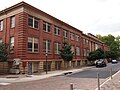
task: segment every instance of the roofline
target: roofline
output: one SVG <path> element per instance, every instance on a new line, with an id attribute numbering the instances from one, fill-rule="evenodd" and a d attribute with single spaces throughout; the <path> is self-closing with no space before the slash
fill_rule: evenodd
<path id="1" fill-rule="evenodd" d="M 5 13 L 6 13 L 11 10 L 19 7 L 21 6 L 25 7 L 23 6 L 27 6 L 34 9 L 39 11 L 48 16 L 56 20 L 57 20 L 62 23 L 62 24 L 70 27 L 81 32 L 82 34 L 82 31 L 64 22 L 63 21 L 56 18 L 49 14 L 48 14 L 45 12 L 27 3 L 23 1 L 19 3 L 5 9 L 1 11 L 0 10 L 0 15 L 4 14 Z"/>

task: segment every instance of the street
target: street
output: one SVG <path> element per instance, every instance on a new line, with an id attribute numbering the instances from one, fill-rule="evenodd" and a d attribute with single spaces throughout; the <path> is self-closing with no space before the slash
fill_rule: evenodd
<path id="1" fill-rule="evenodd" d="M 74 89 L 79 90 L 81 89 L 86 90 L 95 90 L 95 89 L 97 86 L 97 80 L 96 75 L 97 77 L 97 72 L 99 72 L 100 76 L 100 83 L 103 83 L 106 79 L 107 78 L 110 76 L 110 71 L 111 67 L 113 71 L 112 74 L 113 74 L 119 70 L 120 70 L 120 63 L 116 64 L 112 64 L 110 63 L 105 67 L 97 68 L 95 67 L 81 71 L 82 72 L 73 73 L 69 75 L 61 75 L 48 78 L 44 79 L 37 80 L 33 81 L 25 82 L 12 83 L 8 85 L 2 85 L 0 86 L 0 90 L 70 90 L 70 83 L 73 83 L 74 85 Z"/>

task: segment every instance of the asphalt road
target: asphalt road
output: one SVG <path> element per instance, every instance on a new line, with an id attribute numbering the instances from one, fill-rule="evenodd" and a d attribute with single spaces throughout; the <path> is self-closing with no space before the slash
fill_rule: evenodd
<path id="1" fill-rule="evenodd" d="M 112 74 L 114 74 L 118 71 L 120 70 L 120 63 L 114 64 L 109 63 L 109 65 L 108 63 L 106 67 L 101 67 L 97 68 L 95 67 L 91 69 L 88 69 L 84 71 L 72 74 L 67 76 L 67 77 L 78 78 L 97 78 L 97 73 L 99 73 L 100 78 L 104 79 L 110 76 L 110 71 L 112 68 Z"/>

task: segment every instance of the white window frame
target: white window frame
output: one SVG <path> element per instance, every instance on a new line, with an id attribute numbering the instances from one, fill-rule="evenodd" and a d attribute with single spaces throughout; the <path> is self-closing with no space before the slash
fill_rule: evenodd
<path id="1" fill-rule="evenodd" d="M 43 48 L 43 52 L 46 53 L 51 53 L 51 41 L 49 40 L 43 40 L 43 46 L 45 42 L 46 47 L 45 45 L 45 51 L 44 49 L 44 45 Z M 50 43 L 50 50 L 49 48 L 48 44 L 49 45 Z"/>
<path id="2" fill-rule="evenodd" d="M 11 37 L 10 40 L 10 53 L 14 53 L 14 37 Z"/>
<path id="3" fill-rule="evenodd" d="M 60 32 L 60 28 L 56 26 L 54 26 L 54 33 L 55 35 L 59 35 L 60 37 L 60 33 L 58 32 Z M 55 32 L 56 29 L 56 34 Z"/>
<path id="4" fill-rule="evenodd" d="M 32 44 L 32 51 L 27 50 L 29 51 L 27 52 L 31 52 L 38 53 L 39 49 L 39 39 L 37 38 L 32 37 L 28 37 L 28 43 L 31 42 Z M 37 51 L 35 51 L 34 44 L 37 43 L 38 45 L 38 47 Z"/>
<path id="5" fill-rule="evenodd" d="M 68 38 L 68 31 L 64 30 L 63 33 L 64 38 Z"/>
<path id="6" fill-rule="evenodd" d="M 43 25 L 44 23 L 46 27 L 45 26 L 45 30 L 43 29 L 46 33 L 47 32 L 51 33 L 51 24 L 45 21 L 43 21 Z M 48 25 L 50 28 L 50 32 L 48 29 Z"/>
<path id="7" fill-rule="evenodd" d="M 0 20 L 0 31 L 4 30 L 3 29 L 3 20 Z"/>
<path id="8" fill-rule="evenodd" d="M 28 20 L 28 26 L 34 28 L 39 29 L 37 28 L 39 28 L 39 19 L 38 19 L 35 17 L 29 15 Z M 33 26 L 29 26 L 29 18 L 33 20 L 32 25 Z M 38 27 L 36 28 L 35 25 L 35 21 L 37 21 L 38 23 Z"/>
<path id="9" fill-rule="evenodd" d="M 55 44 L 54 42 L 54 52 L 55 54 L 59 54 L 60 52 L 59 53 L 60 47 L 60 43 L 56 42 Z"/>
<path id="10" fill-rule="evenodd" d="M 80 47 L 77 46 L 76 49 L 76 55 L 80 55 Z"/>
<path id="11" fill-rule="evenodd" d="M 79 35 L 76 35 L 76 41 L 80 42 L 78 41 L 80 41 Z"/>
<path id="12" fill-rule="evenodd" d="M 11 19 L 11 28 L 14 28 L 15 26 L 15 16 L 12 16 Z"/>
<path id="13" fill-rule="evenodd" d="M 70 35 L 71 40 L 74 40 L 74 33 L 71 32 Z"/>

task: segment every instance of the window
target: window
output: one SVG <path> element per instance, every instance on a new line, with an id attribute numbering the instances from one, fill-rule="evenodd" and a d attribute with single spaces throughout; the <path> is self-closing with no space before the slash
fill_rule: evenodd
<path id="1" fill-rule="evenodd" d="M 87 43 L 86 42 L 85 38 L 84 40 L 83 38 L 83 44 Z"/>
<path id="2" fill-rule="evenodd" d="M 86 56 L 86 49 L 83 49 L 84 56 Z"/>
<path id="3" fill-rule="evenodd" d="M 52 52 L 51 51 L 51 41 L 49 40 L 43 40 L 43 52 L 48 53 Z"/>
<path id="4" fill-rule="evenodd" d="M 38 52 L 38 41 L 39 43 L 38 38 L 36 38 L 28 37 L 28 51 L 33 52 Z"/>
<path id="5" fill-rule="evenodd" d="M 74 51 L 75 53 L 74 46 L 71 46 L 71 50 L 74 54 Z"/>
<path id="6" fill-rule="evenodd" d="M 80 36 L 76 35 L 76 41 L 80 41 L 79 37 Z"/>
<path id="7" fill-rule="evenodd" d="M 14 37 L 11 37 L 10 40 L 10 53 L 14 53 Z"/>
<path id="8" fill-rule="evenodd" d="M 0 45 L 2 43 L 2 39 L 0 37 Z"/>
<path id="9" fill-rule="evenodd" d="M 0 31 L 4 30 L 3 29 L 3 20 L 0 20 Z"/>
<path id="10" fill-rule="evenodd" d="M 56 26 L 54 26 L 54 34 L 56 35 L 60 35 L 60 28 Z"/>
<path id="11" fill-rule="evenodd" d="M 86 42 L 87 46 L 89 43 L 89 41 L 87 39 Z"/>
<path id="12" fill-rule="evenodd" d="M 51 32 L 51 24 L 44 21 L 43 22 L 43 30 L 46 32 Z"/>
<path id="13" fill-rule="evenodd" d="M 32 16 L 29 16 L 28 19 L 28 26 L 35 28 L 38 28 L 39 24 L 39 20 L 36 18 Z"/>
<path id="14" fill-rule="evenodd" d="M 71 40 L 74 40 L 74 33 L 70 33 L 70 36 Z"/>
<path id="15" fill-rule="evenodd" d="M 76 55 L 80 55 L 80 48 L 78 47 L 76 47 Z"/>
<path id="16" fill-rule="evenodd" d="M 54 43 L 54 52 L 55 54 L 59 54 L 60 46 L 60 44 L 58 43 Z"/>
<path id="17" fill-rule="evenodd" d="M 68 38 L 68 34 L 66 30 L 64 30 L 63 33 L 64 38 Z"/>
<path id="18" fill-rule="evenodd" d="M 15 16 L 12 16 L 11 19 L 11 28 L 14 28 L 15 26 Z"/>

